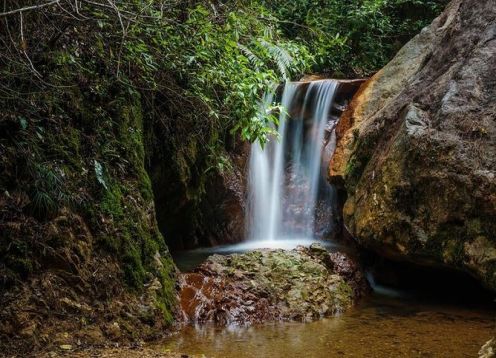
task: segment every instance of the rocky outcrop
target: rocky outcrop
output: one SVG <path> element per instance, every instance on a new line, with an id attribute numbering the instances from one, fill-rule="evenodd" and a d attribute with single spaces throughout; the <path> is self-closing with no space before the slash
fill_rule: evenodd
<path id="1" fill-rule="evenodd" d="M 244 220 L 244 210 L 246 181 L 245 170 L 250 148 L 249 143 L 245 143 L 238 140 L 226 144 L 226 148 L 218 158 L 218 163 L 206 166 L 205 161 L 213 154 L 193 139 L 189 139 L 188 149 L 173 156 L 168 155 L 172 150 L 165 139 L 168 134 L 155 127 L 156 141 L 151 144 L 150 148 L 151 156 L 149 170 L 154 193 L 157 219 L 159 227 L 164 236 L 169 248 L 174 251 L 194 248 L 200 246 L 213 246 L 221 244 L 234 243 L 243 240 L 245 227 Z"/>
<path id="2" fill-rule="evenodd" d="M 343 211 L 345 224 L 360 244 L 392 258 L 423 264 L 449 267 L 469 272 L 489 288 L 496 290 L 496 87 L 494 72 L 496 65 L 496 9 L 492 0 L 455 0 L 450 3 L 444 13 L 405 46 L 391 62 L 361 87 L 337 128 L 338 145 L 330 166 L 330 179 L 346 190 L 347 198 Z"/>
<path id="3" fill-rule="evenodd" d="M 226 167 L 216 172 L 207 187 L 205 200 L 202 204 L 202 208 L 201 212 L 204 219 L 204 223 L 199 234 L 201 238 L 200 244 L 207 246 L 213 246 L 221 244 L 230 244 L 239 242 L 243 240 L 245 236 L 245 214 L 246 192 L 247 182 L 246 169 L 250 151 L 250 143 L 238 141 L 230 149 L 228 154 L 225 155 L 226 160 Z"/>
<path id="4" fill-rule="evenodd" d="M 246 324 L 277 320 L 309 320 L 342 312 L 351 306 L 355 300 L 361 296 L 368 287 L 360 268 L 348 255 L 341 253 L 329 253 L 322 245 L 315 244 L 308 248 L 300 247 L 292 251 L 276 250 L 259 250 L 244 254 L 236 254 L 228 256 L 213 255 L 194 272 L 182 275 L 181 282 L 180 301 L 185 320 L 192 322 L 214 322 L 222 325 L 233 324 Z"/>

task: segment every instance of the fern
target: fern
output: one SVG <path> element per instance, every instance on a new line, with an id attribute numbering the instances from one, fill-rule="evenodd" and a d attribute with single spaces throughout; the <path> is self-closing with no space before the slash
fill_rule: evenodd
<path id="1" fill-rule="evenodd" d="M 63 173 L 59 168 L 50 166 L 45 164 L 35 163 L 28 163 L 28 172 L 32 179 L 32 183 L 29 189 L 29 195 L 31 200 L 30 207 L 33 214 L 39 217 L 44 218 L 55 215 L 64 206 L 73 207 L 82 203 L 83 199 L 76 194 L 69 192 L 63 177 Z"/>
<path id="2" fill-rule="evenodd" d="M 289 53 L 281 47 L 267 41 L 263 39 L 259 39 L 260 44 L 267 50 L 272 59 L 276 64 L 280 72 L 284 79 L 289 79 L 289 70 L 291 67 L 293 60 Z"/>
<path id="3" fill-rule="evenodd" d="M 103 167 L 100 162 L 99 162 L 96 160 L 94 160 L 94 167 L 95 173 L 98 183 L 102 185 L 107 191 L 108 189 L 108 188 L 105 180 L 103 171 Z"/>
<path id="4" fill-rule="evenodd" d="M 289 71 L 292 66 L 293 59 L 287 50 L 268 41 L 264 39 L 258 39 L 257 44 L 261 47 L 266 50 L 271 60 L 275 63 L 280 73 L 284 79 L 289 79 Z M 249 61 L 252 66 L 258 71 L 263 66 L 263 61 L 252 51 L 247 47 L 243 45 L 238 43 L 238 47 L 243 54 Z"/>
<path id="5" fill-rule="evenodd" d="M 238 43 L 238 47 L 240 50 L 247 58 L 253 67 L 257 70 L 261 67 L 262 63 L 262 62 L 259 57 L 254 54 L 250 49 L 243 45 L 239 44 Z"/>

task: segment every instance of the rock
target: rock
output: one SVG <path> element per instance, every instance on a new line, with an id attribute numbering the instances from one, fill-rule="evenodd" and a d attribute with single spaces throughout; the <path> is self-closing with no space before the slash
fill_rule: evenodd
<path id="1" fill-rule="evenodd" d="M 222 153 L 222 169 L 211 167 L 207 171 L 195 174 L 194 179 L 176 178 L 170 167 L 179 163 L 169 163 L 159 154 L 150 167 L 156 205 L 156 214 L 161 231 L 166 233 L 165 239 L 174 238 L 166 243 L 170 250 L 177 250 L 190 249 L 200 246 L 212 246 L 223 244 L 239 242 L 244 236 L 245 224 L 244 220 L 246 177 L 245 173 L 246 163 L 249 156 L 250 144 L 236 139 L 233 143 L 225 143 L 229 150 Z M 180 170 L 189 173 L 195 173 L 198 163 L 186 165 Z M 191 195 L 198 190 L 198 185 L 204 180 L 200 193 Z M 211 155 L 211 152 L 201 154 L 205 157 L 198 161 L 203 163 L 207 156 Z M 183 187 L 191 183 L 192 187 Z"/>
<path id="2" fill-rule="evenodd" d="M 239 242 L 244 237 L 245 229 L 245 214 L 246 192 L 247 180 L 245 172 L 250 151 L 250 147 L 248 143 L 236 142 L 229 154 L 225 154 L 226 163 L 226 168 L 215 174 L 213 178 L 209 181 L 207 185 L 205 202 L 202 204 L 201 213 L 206 218 L 205 225 L 199 230 L 203 231 L 201 235 L 209 241 L 204 243 L 210 246 L 222 244 Z"/>
<path id="3" fill-rule="evenodd" d="M 309 248 L 299 247 L 293 251 L 275 250 L 259 250 L 248 253 L 225 256 L 213 255 L 194 272 L 182 275 L 181 282 L 180 301 L 184 317 L 187 321 L 200 322 L 212 321 L 224 325 L 233 324 L 246 324 L 277 320 L 297 320 L 306 321 L 341 312 L 350 307 L 366 289 L 366 282 L 361 274 L 355 274 L 355 270 L 360 271 L 359 265 L 352 263 L 343 263 L 352 260 L 347 256 L 341 255 L 342 265 L 350 268 L 345 277 L 334 270 L 336 258 L 321 246 L 313 246 Z"/>
<path id="4" fill-rule="evenodd" d="M 496 340 L 493 338 L 484 344 L 481 348 L 478 354 L 479 354 L 479 358 L 492 358 L 496 356 Z"/>
<path id="5" fill-rule="evenodd" d="M 68 310 L 71 310 L 77 312 L 84 312 L 88 313 L 92 311 L 91 307 L 84 303 L 79 303 L 72 300 L 67 297 L 63 297 L 60 301 L 61 306 Z"/>
<path id="6" fill-rule="evenodd" d="M 101 345 L 105 343 L 106 339 L 103 334 L 100 328 L 96 326 L 88 326 L 81 329 L 76 333 L 76 337 L 80 340 L 85 344 L 92 345 Z"/>
<path id="7" fill-rule="evenodd" d="M 347 198 L 343 211 L 345 225 L 360 244 L 392 258 L 424 265 L 455 268 L 470 273 L 486 286 L 496 291 L 496 111 L 494 71 L 496 67 L 496 9 L 492 0 L 453 0 L 444 13 L 405 46 L 392 61 L 362 86 L 343 115 L 336 130 L 338 145 L 330 164 L 330 181 L 346 190 Z"/>

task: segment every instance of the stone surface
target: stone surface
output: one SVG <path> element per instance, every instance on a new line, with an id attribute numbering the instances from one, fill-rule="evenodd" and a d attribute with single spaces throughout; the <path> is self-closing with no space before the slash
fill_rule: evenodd
<path id="1" fill-rule="evenodd" d="M 238 324 L 246 324 L 277 320 L 295 320 L 306 321 L 342 312 L 351 306 L 368 288 L 360 268 L 350 257 L 342 253 L 329 253 L 322 246 L 314 244 L 309 248 L 299 247 L 292 251 L 276 250 L 259 250 L 244 254 L 235 254 L 227 256 L 213 255 L 194 272 L 182 275 L 180 298 L 182 310 L 186 321 L 199 323 L 214 322 L 221 325 Z"/>
<path id="2" fill-rule="evenodd" d="M 407 44 L 390 63 L 362 86 L 342 118 L 337 129 L 338 146 L 330 165 L 330 180 L 347 191 L 347 198 L 343 212 L 346 226 L 360 244 L 387 256 L 420 264 L 450 267 L 468 272 L 489 288 L 496 290 L 496 83 L 495 79 L 496 59 L 496 8 L 493 0 L 455 0 L 450 3 L 444 13 Z"/>
<path id="3" fill-rule="evenodd" d="M 492 358 L 496 356 L 496 340 L 493 338 L 484 344 L 481 348 L 478 354 L 479 354 L 479 358 Z"/>
<path id="4" fill-rule="evenodd" d="M 227 167 L 222 171 L 216 174 L 209 183 L 206 190 L 206 198 L 202 206 L 201 212 L 204 217 L 205 223 L 199 236 L 203 239 L 202 245 L 212 246 L 229 243 L 230 244 L 242 241 L 245 235 L 245 211 L 247 178 L 246 173 L 247 164 L 250 152 L 250 144 L 245 142 L 237 141 L 226 156 L 229 159 Z"/>

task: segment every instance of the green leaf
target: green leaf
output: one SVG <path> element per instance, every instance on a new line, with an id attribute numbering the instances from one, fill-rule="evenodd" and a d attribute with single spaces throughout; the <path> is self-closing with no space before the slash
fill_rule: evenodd
<path id="1" fill-rule="evenodd" d="M 103 169 L 103 167 L 101 163 L 96 160 L 94 160 L 94 168 L 96 177 L 98 182 L 107 190 L 108 190 L 108 188 L 104 178 Z"/>

